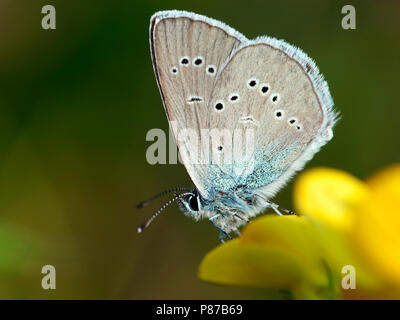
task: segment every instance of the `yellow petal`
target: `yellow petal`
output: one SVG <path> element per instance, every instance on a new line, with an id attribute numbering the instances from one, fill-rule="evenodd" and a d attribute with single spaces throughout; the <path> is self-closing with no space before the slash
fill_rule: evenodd
<path id="1" fill-rule="evenodd" d="M 311 217 L 340 230 L 349 230 L 353 223 L 353 207 L 364 200 L 368 194 L 368 187 L 361 181 L 349 174 L 340 170 L 327 168 L 317 168 L 308 170 L 301 174 L 297 180 L 294 187 L 294 201 L 296 209 L 299 213 Z"/>
<path id="2" fill-rule="evenodd" d="M 356 250 L 364 260 L 364 263 L 374 270 L 378 274 L 385 278 L 388 283 L 395 283 L 400 287 L 400 198 L 395 197 L 393 193 L 387 191 L 391 188 L 384 187 L 380 190 L 376 189 L 368 199 L 359 207 L 354 229 L 352 234 L 353 240 Z"/>
<path id="3" fill-rule="evenodd" d="M 306 217 L 288 216 L 278 217 L 280 216 L 265 216 L 256 219 L 243 230 L 243 234 L 241 238 L 242 243 L 246 245 L 251 244 L 277 248 L 295 255 L 301 262 L 304 267 L 305 271 L 312 282 L 322 286 L 326 284 L 326 268 L 321 262 L 321 252 L 318 240 L 315 236 L 315 231 Z"/>
<path id="4" fill-rule="evenodd" d="M 357 288 L 353 290 L 351 289 L 346 290 L 342 289 L 340 294 L 342 299 L 347 300 L 400 300 L 400 288 L 394 286 L 390 284 L 387 284 L 375 289 L 372 289 L 368 287 L 364 287 L 357 284 Z"/>
<path id="5" fill-rule="evenodd" d="M 325 288 L 328 284 L 328 276 L 326 268 L 322 263 L 319 254 L 318 243 L 313 237 L 312 228 L 304 218 L 292 217 L 278 217 L 264 216 L 253 221 L 243 231 L 242 237 L 231 241 L 216 248 L 207 254 L 199 268 L 199 277 L 203 280 L 220 284 L 287 289 L 291 290 L 295 293 L 297 298 L 312 297 L 313 288 Z"/>
<path id="6" fill-rule="evenodd" d="M 374 191 L 385 192 L 390 193 L 392 197 L 400 199 L 400 164 L 394 164 L 382 170 L 370 177 L 367 181 L 368 186 Z"/>
<path id="7" fill-rule="evenodd" d="M 338 230 L 327 225 L 321 225 L 320 223 L 318 227 L 318 221 L 314 221 L 317 227 L 318 233 L 316 235 L 322 251 L 321 256 L 330 268 L 333 277 L 339 284 L 343 277 L 342 270 L 344 266 L 349 265 L 353 266 L 356 270 L 357 284 L 369 289 L 374 290 L 380 286 L 382 281 L 368 268 L 358 254 L 359 250 L 353 247 L 352 245 L 350 236 L 353 232 L 338 232 Z"/>
<path id="8" fill-rule="evenodd" d="M 298 261 L 295 256 L 276 248 L 267 247 L 259 245 L 249 245 L 245 246 L 240 243 L 240 239 L 235 239 L 216 248 L 207 254 L 200 264 L 199 271 L 199 278 L 203 280 L 215 283 L 232 285 L 262 287 L 275 288 L 290 288 L 299 282 L 301 278 L 302 270 L 296 267 Z"/>

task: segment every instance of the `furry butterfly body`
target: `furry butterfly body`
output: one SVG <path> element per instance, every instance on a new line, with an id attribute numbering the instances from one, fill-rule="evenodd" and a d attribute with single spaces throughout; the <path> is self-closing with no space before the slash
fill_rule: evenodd
<path id="1" fill-rule="evenodd" d="M 279 213 L 281 208 L 269 200 L 318 150 L 332 138 L 332 129 L 336 120 L 332 99 L 327 85 L 314 62 L 301 50 L 280 40 L 264 36 L 250 41 L 240 33 L 221 22 L 193 13 L 181 11 L 160 11 L 152 16 L 150 24 L 150 45 L 154 71 L 166 113 L 176 140 L 181 156 L 196 151 L 204 161 L 190 161 L 191 157 L 183 157 L 185 166 L 196 188 L 182 195 L 176 194 L 175 198 L 183 212 L 195 219 L 207 218 L 225 235 L 232 231 L 236 231 L 251 218 L 270 207 Z M 249 157 L 242 157 L 246 144 L 240 144 L 239 157 L 227 163 L 218 159 L 231 151 L 221 140 L 203 145 L 201 132 L 206 129 L 233 132 L 252 131 L 251 143 L 253 147 Z M 183 138 L 181 133 L 189 128 L 199 135 L 199 140 Z"/>

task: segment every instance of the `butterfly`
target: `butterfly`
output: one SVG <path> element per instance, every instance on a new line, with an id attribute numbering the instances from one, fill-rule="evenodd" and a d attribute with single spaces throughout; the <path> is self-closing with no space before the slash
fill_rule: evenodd
<path id="1" fill-rule="evenodd" d="M 328 87 L 314 62 L 300 49 L 281 40 L 266 36 L 250 40 L 234 29 L 219 21 L 194 13 L 174 10 L 157 12 L 150 19 L 150 46 L 154 72 L 168 120 L 186 169 L 195 185 L 195 189 L 173 188 L 140 203 L 137 207 L 142 208 L 155 198 L 170 192 L 175 196 L 138 229 L 138 233 L 149 225 L 162 210 L 175 201 L 183 212 L 196 220 L 207 218 L 220 232 L 220 241 L 231 237 L 231 231 L 240 235 L 239 228 L 270 206 L 278 215 L 295 213 L 277 205 L 270 200 L 284 185 L 324 145 L 333 137 L 332 129 L 337 119 Z M 210 142 L 209 136 L 202 134 L 211 131 L 228 133 L 227 138 L 223 134 Z M 249 141 L 243 142 L 244 132 L 249 133 Z M 242 142 L 234 144 L 236 135 L 242 138 Z M 189 132 L 196 137 L 191 139 Z M 193 162 L 193 154 L 197 155 Z"/>

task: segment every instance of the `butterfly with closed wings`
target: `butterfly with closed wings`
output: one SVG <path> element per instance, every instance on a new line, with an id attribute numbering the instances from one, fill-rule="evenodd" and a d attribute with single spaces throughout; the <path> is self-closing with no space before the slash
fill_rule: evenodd
<path id="1" fill-rule="evenodd" d="M 156 198 L 170 192 L 175 196 L 138 229 L 140 233 L 169 204 L 176 202 L 185 214 L 197 220 L 207 218 L 220 232 L 220 241 L 230 237 L 231 232 L 240 234 L 239 227 L 269 207 L 279 214 L 293 214 L 291 210 L 284 209 L 270 200 L 285 183 L 311 159 L 316 152 L 333 137 L 332 129 L 337 119 L 329 89 L 313 60 L 298 48 L 275 38 L 264 36 L 249 40 L 237 31 L 221 22 L 195 13 L 174 10 L 157 12 L 150 19 L 150 49 L 155 75 L 169 123 L 185 166 L 194 184 L 195 189 L 173 188 L 139 204 L 140 209 Z M 228 162 L 216 159 L 231 150 L 223 143 L 202 143 L 203 130 L 227 130 L 234 133 L 240 130 L 252 132 L 250 156 L 240 158 L 249 143 L 239 144 L 239 159 Z M 193 149 L 209 161 L 192 161 L 182 154 Z M 192 129 L 201 138 L 197 140 L 182 138 L 181 132 Z"/>

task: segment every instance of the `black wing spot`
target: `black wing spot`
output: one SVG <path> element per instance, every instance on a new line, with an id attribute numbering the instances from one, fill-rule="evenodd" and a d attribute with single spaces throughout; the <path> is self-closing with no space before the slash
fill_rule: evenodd
<path id="1" fill-rule="evenodd" d="M 224 103 L 222 101 L 218 101 L 215 105 L 215 109 L 220 112 L 221 111 L 224 109 Z"/>
<path id="2" fill-rule="evenodd" d="M 197 103 L 201 103 L 205 100 L 201 97 L 197 96 L 191 96 L 190 98 L 189 96 L 188 103 L 191 104 Z"/>

